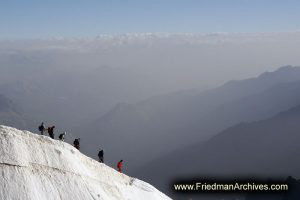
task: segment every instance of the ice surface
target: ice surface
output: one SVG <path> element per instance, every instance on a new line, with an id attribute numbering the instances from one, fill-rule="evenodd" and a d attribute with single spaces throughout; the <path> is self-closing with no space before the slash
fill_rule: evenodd
<path id="1" fill-rule="evenodd" d="M 46 136 L 42 136 L 25 131 L 21 131 L 7 126 L 0 126 L 0 199 L 5 200 L 167 200 L 171 199 L 149 184 L 139 180 L 120 173 L 113 169 L 86 156 L 81 153 L 71 145 L 58 140 L 54 140 Z"/>

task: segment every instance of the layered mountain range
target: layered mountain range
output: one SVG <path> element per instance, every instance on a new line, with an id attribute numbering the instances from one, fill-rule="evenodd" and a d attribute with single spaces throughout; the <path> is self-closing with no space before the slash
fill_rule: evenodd
<path id="1" fill-rule="evenodd" d="M 279 69 L 273 72 L 267 72 L 255 78 L 237 81 L 231 81 L 217 88 L 203 92 L 192 91 L 187 91 L 154 97 L 140 102 L 136 104 L 131 104 L 123 103 L 119 104 L 109 112 L 93 122 L 82 126 L 82 130 L 87 130 L 86 134 L 86 144 L 92 144 L 104 147 L 108 153 L 108 162 L 115 159 L 119 156 L 124 157 L 129 160 L 134 169 L 142 166 L 150 160 L 167 154 L 179 149 L 205 141 L 225 129 L 242 122 L 251 122 L 269 118 L 280 112 L 298 105 L 300 101 L 300 68 L 288 66 Z M 86 153 L 92 153 L 92 145 L 86 145 Z M 82 132 L 79 127 L 78 132 Z"/>

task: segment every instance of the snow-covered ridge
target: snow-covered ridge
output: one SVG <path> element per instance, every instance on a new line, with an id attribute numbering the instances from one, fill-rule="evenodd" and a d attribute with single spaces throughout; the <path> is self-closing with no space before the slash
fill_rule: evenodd
<path id="1" fill-rule="evenodd" d="M 70 52 L 74 51 L 79 53 L 111 51 L 122 47 L 141 47 L 164 46 L 178 46 L 176 47 L 185 46 L 219 45 L 228 44 L 251 44 L 254 42 L 273 43 L 284 42 L 284 44 L 292 42 L 294 43 L 300 41 L 300 31 L 294 32 L 279 32 L 235 33 L 218 32 L 214 33 L 139 33 L 135 33 L 111 35 L 98 35 L 97 37 L 89 38 L 59 38 L 27 40 L 0 40 L 0 55 L 17 55 L 23 52 L 40 52 L 55 51 Z"/>
<path id="2" fill-rule="evenodd" d="M 170 198 L 160 192 L 152 186 L 144 182 L 120 173 L 115 170 L 84 155 L 70 145 L 61 141 L 53 140 L 46 136 L 41 136 L 25 131 L 21 131 L 10 127 L 0 126 L 0 199 L 11 200 L 109 200 L 129 200 L 133 199 L 142 200 L 152 199 L 155 200 L 166 200 Z"/>

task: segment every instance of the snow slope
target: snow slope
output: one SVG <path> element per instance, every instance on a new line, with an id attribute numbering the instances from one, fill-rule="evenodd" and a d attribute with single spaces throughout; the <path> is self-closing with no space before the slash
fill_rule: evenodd
<path id="1" fill-rule="evenodd" d="M 120 173 L 115 170 L 84 155 L 70 145 L 61 141 L 53 140 L 46 136 L 42 136 L 25 131 L 21 131 L 14 128 L 4 126 L 0 126 L 0 199 L 7 200 L 136 200 L 167 200 L 171 199 L 147 183 Z"/>

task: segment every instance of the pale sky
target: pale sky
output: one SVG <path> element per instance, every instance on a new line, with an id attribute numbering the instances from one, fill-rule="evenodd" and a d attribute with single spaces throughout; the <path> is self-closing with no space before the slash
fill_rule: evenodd
<path id="1" fill-rule="evenodd" d="M 275 32 L 300 31 L 300 1 L 296 0 L 86 0 L 28 0 L 24 1 L 16 0 L 0 0 L 0 39 L 29 39 L 60 37 L 94 37 L 98 35 L 105 34 L 142 33 L 148 32 L 179 33 L 200 33 L 223 32 Z"/>

